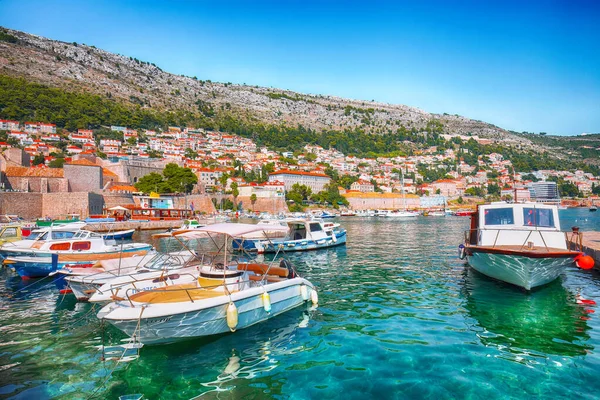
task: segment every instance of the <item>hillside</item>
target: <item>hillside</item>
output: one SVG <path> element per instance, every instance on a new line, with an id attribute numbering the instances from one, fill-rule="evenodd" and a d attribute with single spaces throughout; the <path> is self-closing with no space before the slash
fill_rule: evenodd
<path id="1" fill-rule="evenodd" d="M 513 134 L 493 125 L 459 116 L 431 114 L 413 107 L 306 94 L 254 86 L 212 82 L 168 73 L 151 63 L 112 53 L 84 44 L 61 42 L 5 28 L 2 40 L 0 36 L 0 75 L 22 77 L 30 81 L 70 91 L 92 93 L 108 98 L 119 99 L 126 103 L 153 110 L 201 113 L 206 118 L 229 116 L 248 122 L 293 126 L 301 125 L 305 128 L 313 130 L 359 130 L 374 134 L 395 133 L 402 126 L 408 131 L 419 132 L 431 131 L 435 128 L 437 133 L 472 135 L 527 145 L 531 143 L 528 138 Z"/>

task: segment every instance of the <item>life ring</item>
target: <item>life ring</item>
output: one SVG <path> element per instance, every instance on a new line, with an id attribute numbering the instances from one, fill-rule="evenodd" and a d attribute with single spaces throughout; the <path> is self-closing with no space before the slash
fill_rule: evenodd
<path id="1" fill-rule="evenodd" d="M 464 245 L 462 244 L 458 246 L 458 256 L 460 260 L 464 260 L 466 257 L 466 249 Z"/>

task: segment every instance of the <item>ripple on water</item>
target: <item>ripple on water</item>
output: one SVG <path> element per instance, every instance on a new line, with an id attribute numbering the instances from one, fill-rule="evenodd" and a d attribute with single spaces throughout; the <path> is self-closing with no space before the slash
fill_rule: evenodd
<path id="1" fill-rule="evenodd" d="M 26 287 L 5 270 L 0 288 L 0 332 L 3 338 L 0 349 L 0 396 L 21 396 L 25 398 L 78 398 L 97 389 L 115 367 L 100 397 L 111 398 L 130 393 L 144 393 L 146 398 L 187 399 L 197 396 L 204 398 L 428 398 L 474 398 L 565 397 L 593 398 L 600 388 L 597 377 L 600 365 L 596 350 L 598 343 L 598 316 L 574 301 L 577 293 L 600 302 L 599 274 L 572 269 L 559 281 L 528 294 L 489 279 L 467 268 L 456 256 L 456 248 L 469 221 L 463 218 L 419 218 L 409 221 L 355 218 L 341 221 L 348 230 L 349 245 L 328 250 L 288 255 L 302 274 L 319 288 L 320 306 L 314 310 L 299 308 L 259 325 L 231 334 L 165 346 L 143 347 L 141 356 L 121 365 L 100 361 L 100 325 L 90 304 L 81 304 L 59 295 L 43 281 Z M 125 336 L 111 327 L 105 331 L 107 344 L 119 345 Z M 582 216 L 568 209 L 566 226 Z"/>

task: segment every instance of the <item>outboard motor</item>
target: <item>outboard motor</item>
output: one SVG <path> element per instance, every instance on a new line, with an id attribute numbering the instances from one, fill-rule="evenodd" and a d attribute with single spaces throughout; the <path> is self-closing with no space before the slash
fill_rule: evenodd
<path id="1" fill-rule="evenodd" d="M 294 266 L 293 265 L 289 260 L 283 259 L 282 259 L 279 266 L 282 268 L 286 268 L 288 270 L 288 274 L 287 278 L 290 279 L 297 277 Z"/>

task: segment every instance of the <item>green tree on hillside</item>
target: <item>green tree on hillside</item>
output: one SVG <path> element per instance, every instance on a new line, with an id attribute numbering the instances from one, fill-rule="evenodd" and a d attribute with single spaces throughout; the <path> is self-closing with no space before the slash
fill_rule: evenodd
<path id="1" fill-rule="evenodd" d="M 172 192 L 183 193 L 187 193 L 191 192 L 198 179 L 197 177 L 190 168 L 183 168 L 174 163 L 168 163 L 163 171 L 163 175 L 165 178 L 167 184 Z"/>
<path id="2" fill-rule="evenodd" d="M 33 158 L 32 163 L 33 165 L 37 165 L 44 164 L 45 162 L 45 158 L 43 154 L 41 153 L 39 153 Z"/>
<path id="3" fill-rule="evenodd" d="M 168 163 L 164 169 L 162 174 L 153 172 L 144 176 L 134 185 L 138 191 L 146 193 L 154 192 L 161 193 L 190 193 L 197 181 L 197 176 L 188 168 L 183 168 L 173 163 Z"/>
<path id="4" fill-rule="evenodd" d="M 144 193 L 149 193 L 153 192 L 160 193 L 167 193 L 171 191 L 167 189 L 166 181 L 165 183 L 164 178 L 160 173 L 151 172 L 138 180 L 134 185 L 137 190 Z"/>

